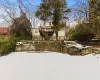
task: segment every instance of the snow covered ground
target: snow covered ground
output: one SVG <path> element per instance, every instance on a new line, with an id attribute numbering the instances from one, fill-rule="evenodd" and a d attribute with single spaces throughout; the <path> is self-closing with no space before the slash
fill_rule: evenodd
<path id="1" fill-rule="evenodd" d="M 67 54 L 62 54 L 54 52 L 44 52 L 40 53 L 24 52 L 14 52 L 16 53 L 12 53 L 7 56 L 0 57 L 0 80 L 100 80 L 100 55 L 97 55 L 93 56 L 92 54 L 84 56 L 71 56 Z"/>

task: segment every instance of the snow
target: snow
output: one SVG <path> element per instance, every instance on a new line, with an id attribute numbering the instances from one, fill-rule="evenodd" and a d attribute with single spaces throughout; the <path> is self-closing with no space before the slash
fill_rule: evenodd
<path id="1" fill-rule="evenodd" d="M 0 80 L 100 80 L 100 55 L 95 55 L 91 54 L 84 56 L 71 56 L 67 54 L 63 54 L 54 52 L 15 52 L 6 56 L 0 57 Z"/>

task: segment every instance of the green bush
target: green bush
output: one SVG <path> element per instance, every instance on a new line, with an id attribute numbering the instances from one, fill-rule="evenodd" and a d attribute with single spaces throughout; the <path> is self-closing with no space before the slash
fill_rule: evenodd
<path id="1" fill-rule="evenodd" d="M 3 37 L 5 38 L 0 38 L 0 55 L 2 56 L 7 54 L 13 51 L 15 51 L 16 43 L 17 39 L 13 37 L 11 38 Z"/>
<path id="2" fill-rule="evenodd" d="M 84 24 L 79 24 L 74 28 L 70 29 L 68 33 L 69 35 L 69 40 L 76 40 L 80 42 L 86 42 L 90 40 L 94 37 L 94 34 L 91 28 L 92 27 L 87 24 L 83 23 Z"/>

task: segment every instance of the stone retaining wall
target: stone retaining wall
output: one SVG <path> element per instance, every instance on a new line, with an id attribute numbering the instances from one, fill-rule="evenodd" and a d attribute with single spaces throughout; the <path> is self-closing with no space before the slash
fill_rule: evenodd
<path id="1" fill-rule="evenodd" d="M 70 48 L 69 48 L 61 41 L 23 41 L 22 44 L 16 46 L 16 51 L 46 51 L 59 52 L 67 54 L 65 53 L 67 53 L 71 55 L 85 55 L 91 53 L 92 53 L 92 49 L 84 49 L 80 50 L 80 49 L 74 47 Z"/>

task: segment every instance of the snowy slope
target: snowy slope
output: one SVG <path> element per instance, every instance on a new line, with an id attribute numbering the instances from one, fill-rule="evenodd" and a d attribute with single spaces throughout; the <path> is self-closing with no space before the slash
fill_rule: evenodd
<path id="1" fill-rule="evenodd" d="M 71 55 L 50 52 L 34 53 L 20 52 L 16 52 L 7 56 L 1 57 L 0 58 L 0 80 L 100 80 L 100 60 L 99 55 L 94 56 L 90 54 L 91 55 L 81 56 L 69 56 Z"/>

